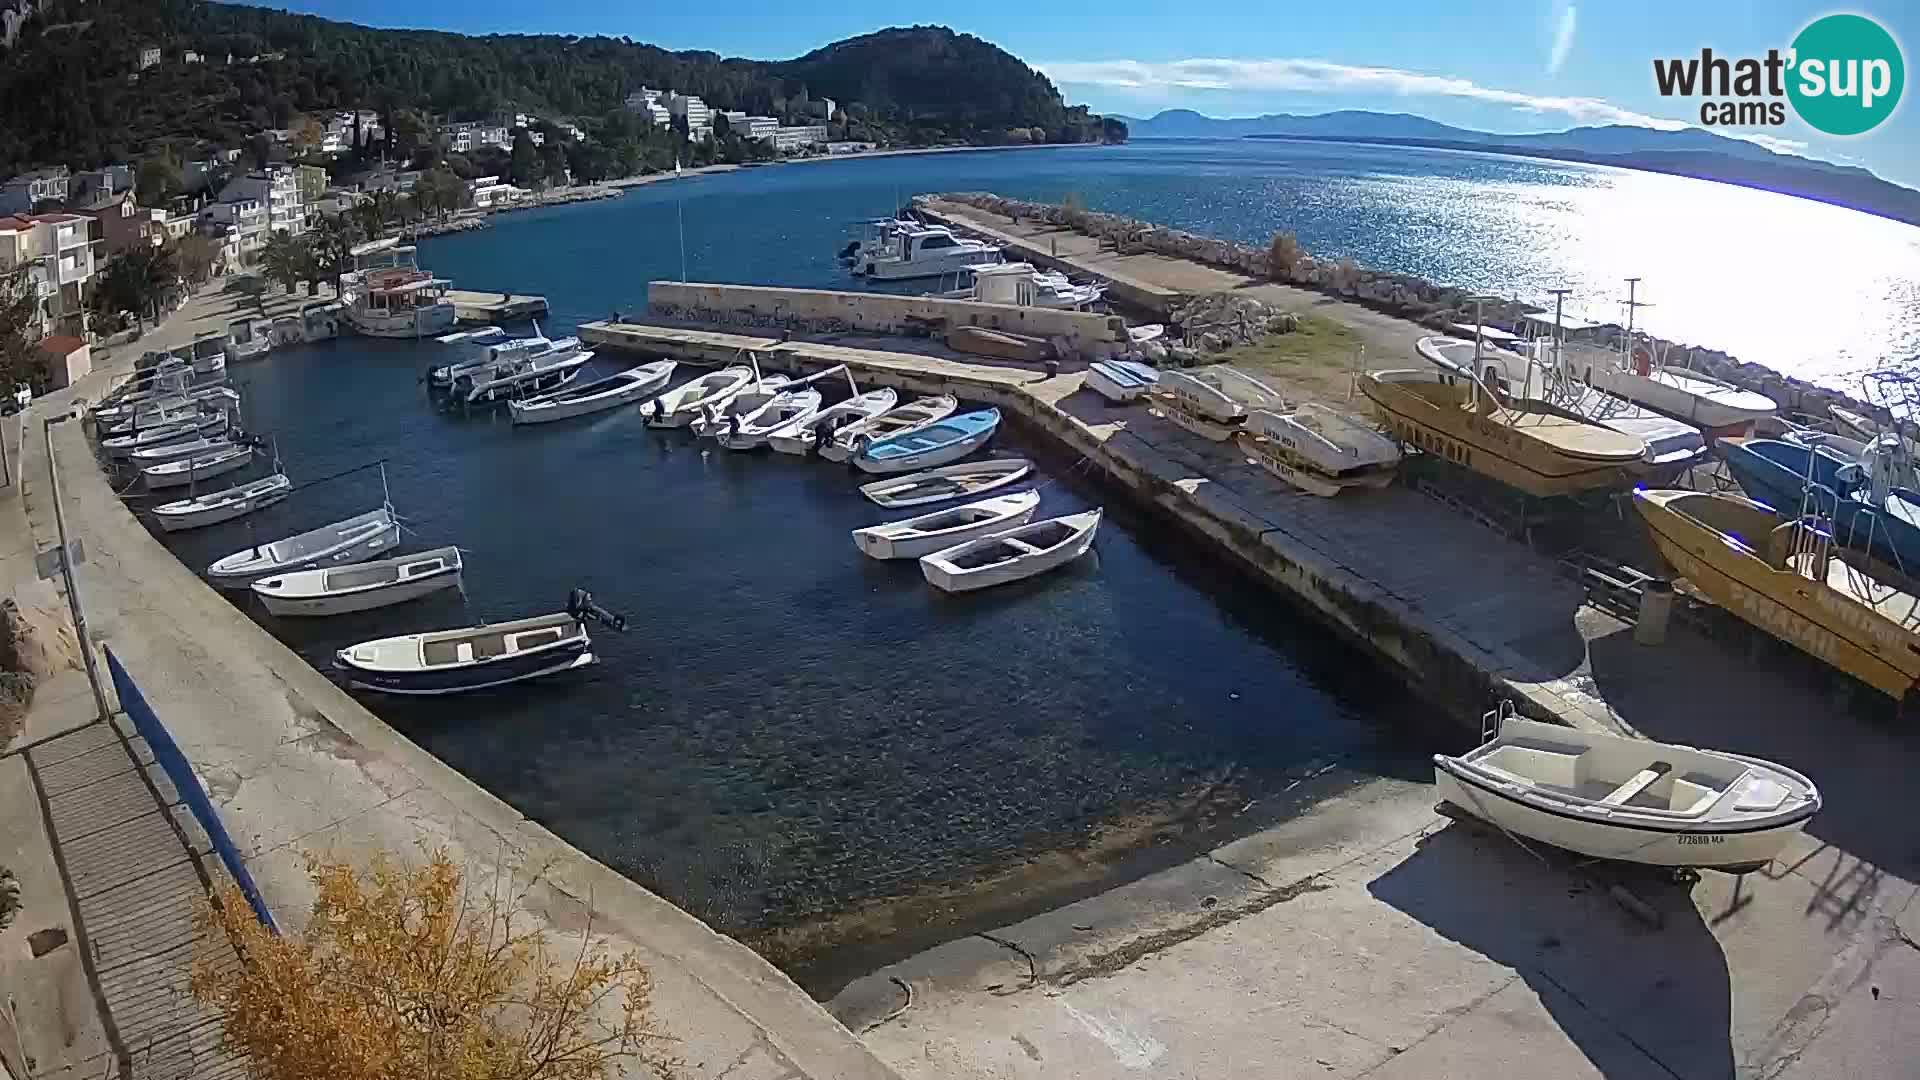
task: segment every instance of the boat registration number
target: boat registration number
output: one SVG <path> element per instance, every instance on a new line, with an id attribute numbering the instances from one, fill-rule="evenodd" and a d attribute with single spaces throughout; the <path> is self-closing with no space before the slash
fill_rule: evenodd
<path id="1" fill-rule="evenodd" d="M 1677 837 L 1679 845 L 1704 845 L 1725 843 L 1725 836 L 1717 834 L 1682 834 Z"/>

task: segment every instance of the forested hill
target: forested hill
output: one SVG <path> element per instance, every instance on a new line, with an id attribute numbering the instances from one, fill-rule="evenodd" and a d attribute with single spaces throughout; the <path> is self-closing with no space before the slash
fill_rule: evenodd
<path id="1" fill-rule="evenodd" d="M 236 147 L 258 130 L 286 127 L 296 114 L 340 108 L 411 109 L 454 120 L 492 117 L 509 108 L 583 120 L 604 116 L 641 85 L 698 94 L 714 107 L 798 119 L 803 98 L 832 98 L 847 110 L 846 137 L 902 142 L 1088 141 L 1125 134 L 1079 107 L 1068 108 L 1047 79 L 993 44 L 939 27 L 891 29 L 836 43 L 790 61 L 729 60 L 709 52 L 671 52 L 624 38 L 503 35 L 476 37 L 442 32 L 382 30 L 261 8 L 180 0 L 0 0 L 0 30 L 18 23 L 12 48 L 0 53 L 0 177 L 32 164 L 61 163 L 82 167 L 137 157 L 156 139 L 193 140 Z M 164 61 L 133 80 L 142 46 L 160 46 Z M 183 63 L 188 50 L 204 56 L 202 64 Z"/>

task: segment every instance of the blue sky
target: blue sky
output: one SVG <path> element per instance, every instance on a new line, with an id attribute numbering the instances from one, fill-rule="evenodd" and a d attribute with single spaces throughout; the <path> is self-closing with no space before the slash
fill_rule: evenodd
<path id="1" fill-rule="evenodd" d="M 1651 73 L 1652 58 L 1697 55 L 1703 45 L 1735 58 L 1786 47 L 1799 28 L 1821 14 L 1845 9 L 1875 17 L 1900 40 L 1910 69 L 1920 58 L 1920 1 L 1870 0 L 1841 7 L 1788 0 L 1574 0 L 1484 0 L 1466 5 L 1407 0 L 1305 4 L 1107 0 L 1099 5 L 1066 3 L 915 6 L 871 0 L 842 0 L 824 7 L 742 0 L 721 5 L 623 4 L 583 0 L 275 0 L 272 5 L 371 25 L 424 27 L 471 32 L 608 34 L 675 48 L 768 59 L 790 58 L 830 41 L 890 25 L 937 22 L 993 41 L 1050 75 L 1070 102 L 1091 104 L 1097 111 L 1146 115 L 1170 106 L 1221 116 L 1358 108 L 1411 112 L 1463 126 L 1500 131 L 1556 130 L 1587 123 L 1697 122 L 1698 102 L 1659 97 Z M 1844 140 L 1820 135 L 1793 118 L 1782 128 L 1745 129 L 1799 153 L 1868 166 L 1887 178 L 1920 187 L 1920 105 L 1905 99 L 1894 116 L 1867 135 Z"/>

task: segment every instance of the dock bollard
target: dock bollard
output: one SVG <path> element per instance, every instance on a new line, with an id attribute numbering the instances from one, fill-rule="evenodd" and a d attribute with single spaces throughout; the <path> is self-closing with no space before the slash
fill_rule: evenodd
<path id="1" fill-rule="evenodd" d="M 1641 645 L 1662 645 L 1666 639 L 1673 598 L 1673 588 L 1671 582 L 1663 579 L 1651 579 L 1642 584 L 1638 618 L 1634 632 L 1634 640 Z"/>

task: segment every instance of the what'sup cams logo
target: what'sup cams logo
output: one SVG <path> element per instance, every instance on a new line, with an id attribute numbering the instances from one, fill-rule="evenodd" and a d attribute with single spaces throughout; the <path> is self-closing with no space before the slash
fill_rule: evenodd
<path id="1" fill-rule="evenodd" d="M 1832 14 L 1816 20 L 1801 30 L 1787 50 L 1769 49 L 1764 58 L 1726 58 L 1704 47 L 1698 57 L 1653 60 L 1655 82 L 1662 97 L 1702 98 L 1697 115 L 1702 126 L 1780 126 L 1786 122 L 1788 104 L 1805 123 L 1828 135 L 1860 135 L 1873 129 L 1894 113 L 1904 86 L 1904 59 L 1895 38 L 1876 21 L 1856 14 Z"/>

